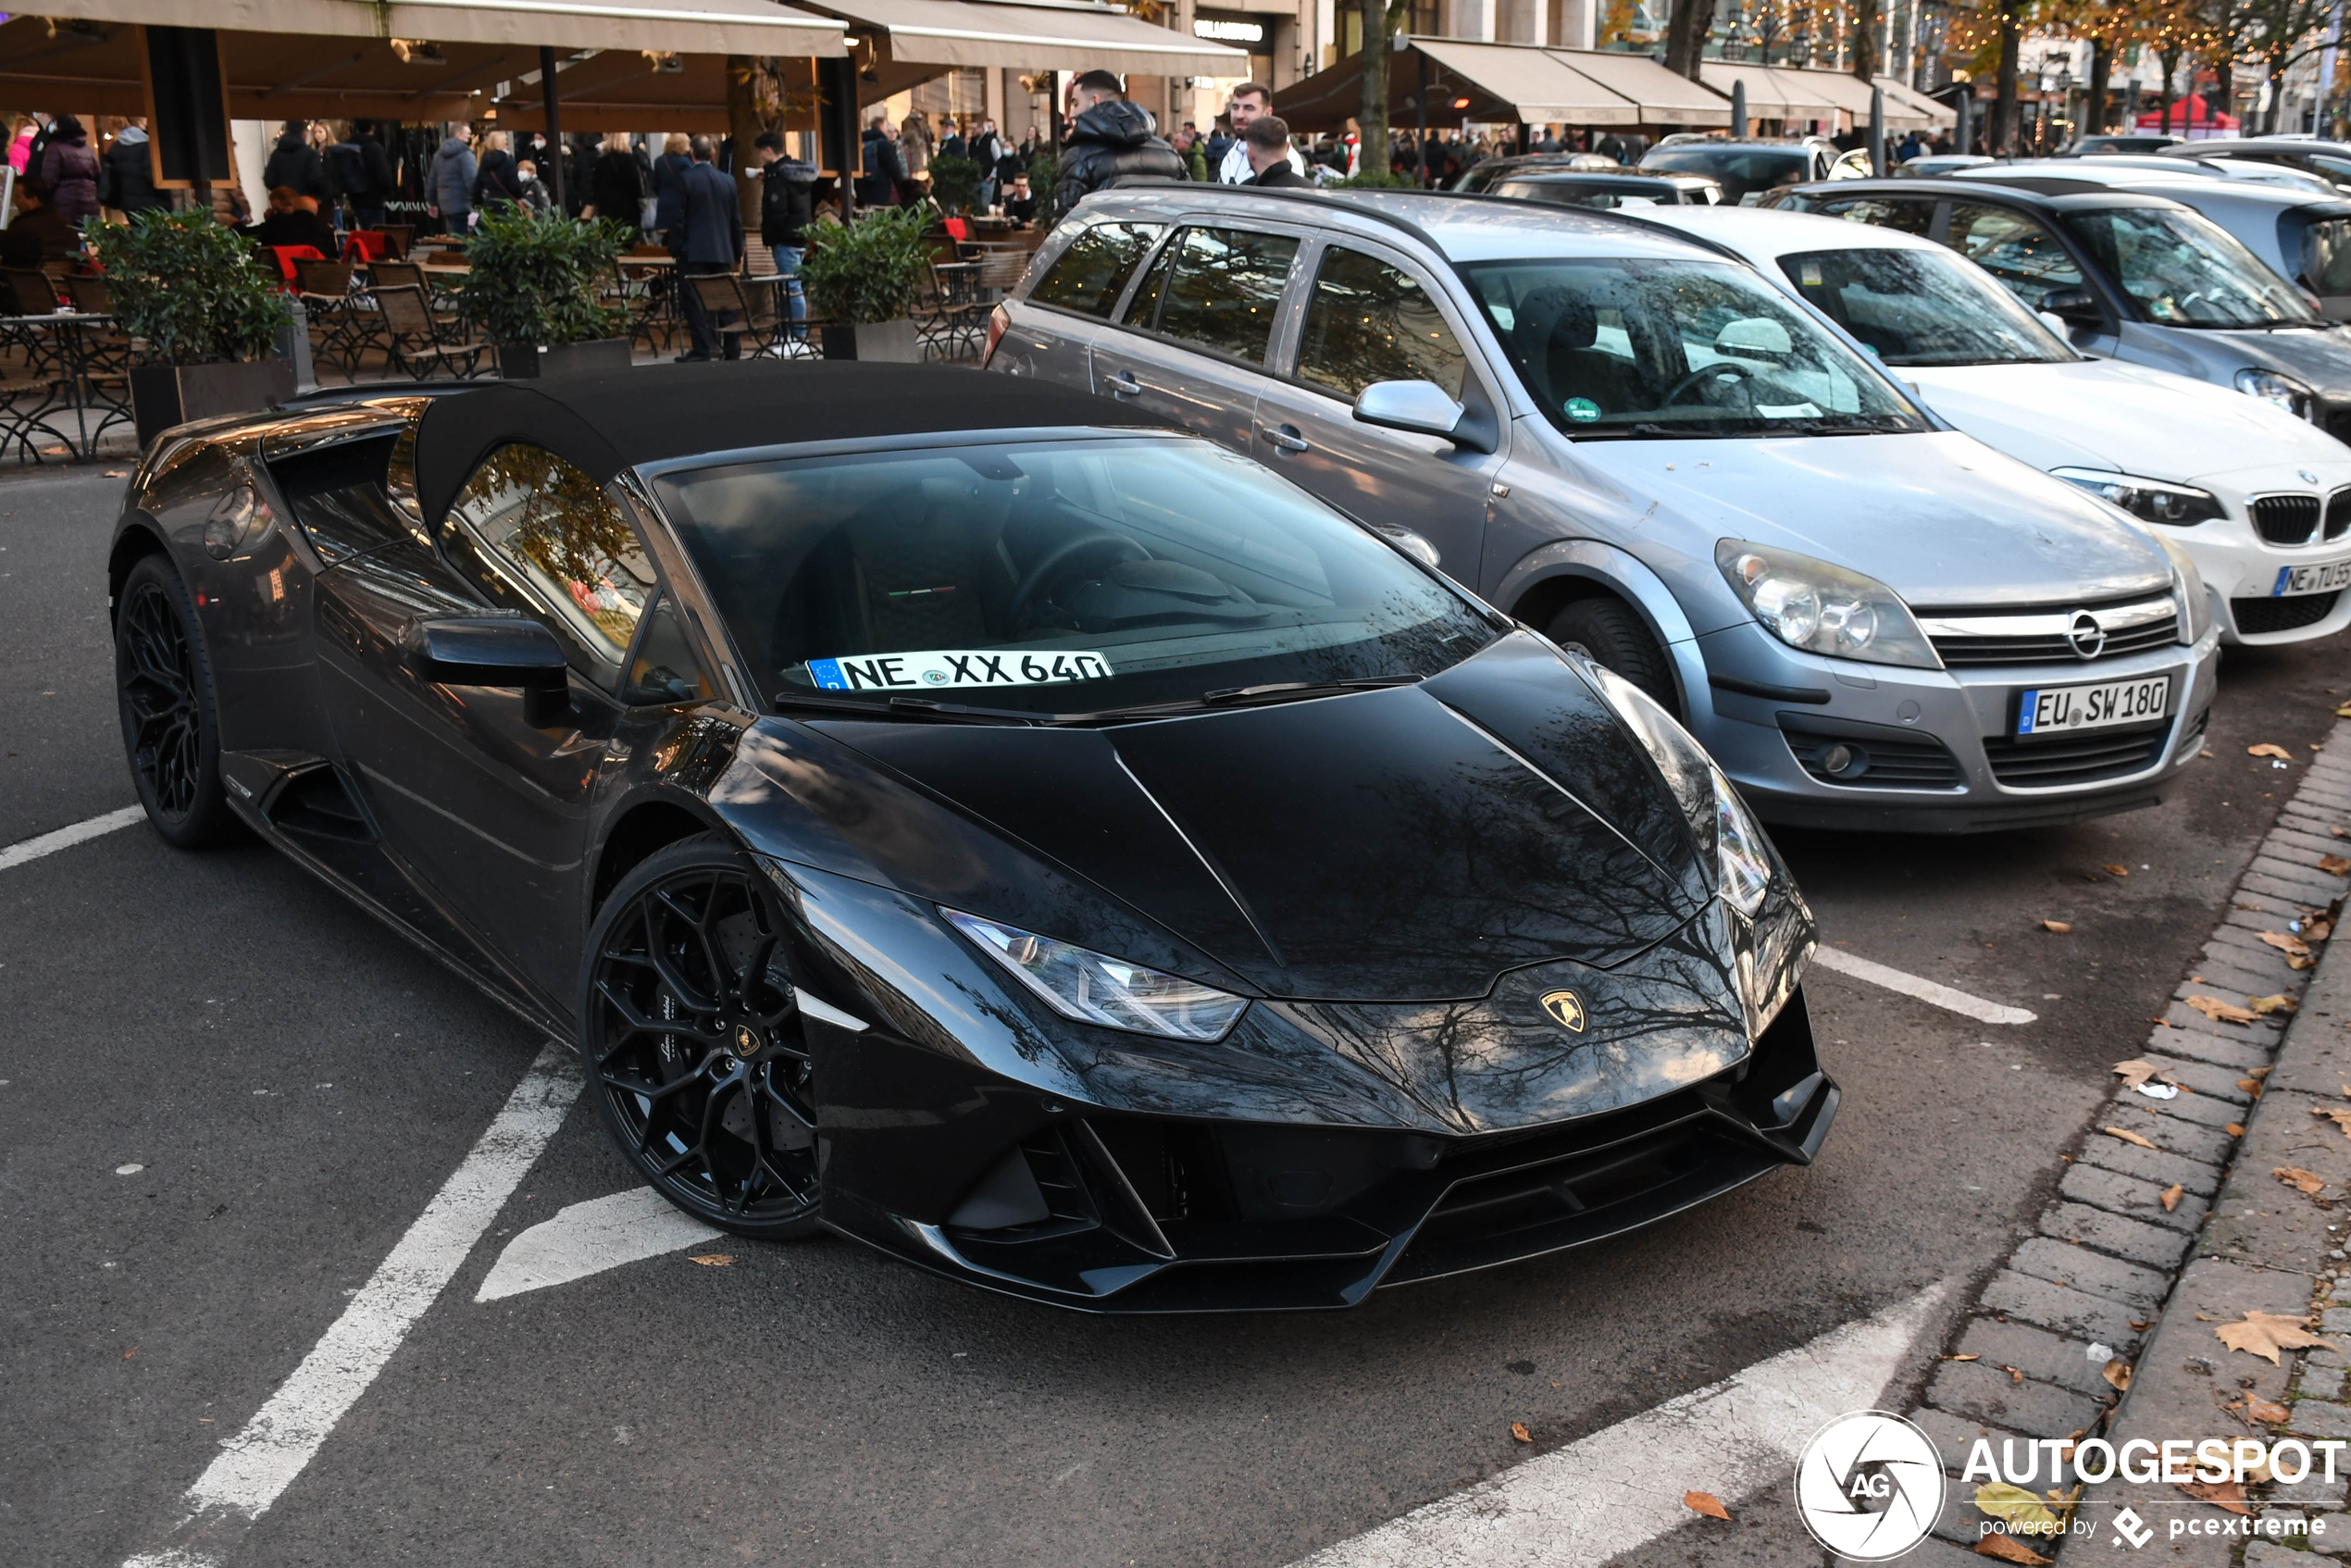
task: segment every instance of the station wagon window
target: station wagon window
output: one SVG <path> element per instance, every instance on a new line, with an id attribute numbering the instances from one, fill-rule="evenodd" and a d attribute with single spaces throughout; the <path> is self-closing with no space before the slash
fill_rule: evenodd
<path id="1" fill-rule="evenodd" d="M 1142 286 L 1128 317 L 1130 324 L 1151 330 L 1155 309 L 1157 332 L 1212 352 L 1262 366 L 1265 360 L 1278 304 L 1300 243 L 1296 238 L 1233 230 L 1188 228 L 1165 250 Z"/>
<path id="2" fill-rule="evenodd" d="M 638 625 L 656 588 L 655 572 L 625 513 L 606 489 L 567 460 L 534 445 L 513 443 L 499 448 L 479 467 L 459 492 L 441 530 L 441 543 L 447 559 L 494 605 L 520 610 L 549 626 L 580 676 L 608 691 L 619 689 Z"/>
<path id="3" fill-rule="evenodd" d="M 2148 319 L 2167 326 L 2224 329 L 2317 323 L 2320 319 L 2290 284 L 2274 275 L 2233 237 L 2196 212 L 2153 207 L 2116 207 L 2069 214 L 2066 225 Z"/>
<path id="4" fill-rule="evenodd" d="M 2082 287 L 2084 274 L 2065 248 L 2048 230 L 2026 216 L 2005 207 L 1957 202 L 1952 205 L 1947 243 L 1992 274 L 2030 309 L 2037 309 L 2042 298 L 2052 290 Z"/>
<path id="5" fill-rule="evenodd" d="M 1924 200 L 1873 198 L 1856 198 L 1824 202 L 1807 202 L 1805 206 L 1822 215 L 1891 229 L 1921 238 L 1929 238 L 1935 203 Z"/>
<path id="6" fill-rule="evenodd" d="M 1383 380 L 1428 380 L 1459 400 L 1466 373 L 1466 357 L 1457 339 L 1418 279 L 1390 263 L 1358 251 L 1335 246 L 1325 253 L 1307 310 L 1296 373 L 1350 400 L 1367 385 Z"/>
<path id="7" fill-rule="evenodd" d="M 1093 225 L 1077 235 L 1030 292 L 1028 302 L 1107 319 L 1133 270 L 1164 229 L 1165 225 L 1108 222 Z"/>

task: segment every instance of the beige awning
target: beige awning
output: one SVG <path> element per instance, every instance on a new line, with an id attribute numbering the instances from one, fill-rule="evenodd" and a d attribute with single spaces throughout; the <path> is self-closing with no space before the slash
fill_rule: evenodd
<path id="1" fill-rule="evenodd" d="M 1250 74 L 1247 52 L 1187 35 L 1104 5 L 998 5 L 990 0 L 809 0 L 811 8 L 845 22 L 857 35 L 873 40 L 876 85 L 862 96 L 877 99 L 956 68 L 1001 68 L 1026 71 L 1105 69 L 1122 74 L 1234 77 Z"/>
<path id="2" fill-rule="evenodd" d="M 1954 128 L 1957 123 L 1957 111 L 1953 108 L 1907 84 L 1892 79 L 1879 78 L 1876 82 L 1885 90 L 1889 126 L 1897 126 L 1894 118 L 1898 101 L 1906 117 L 1897 129 Z"/>
<path id="3" fill-rule="evenodd" d="M 317 38 L 394 39 L 465 44 L 725 55 L 837 56 L 845 52 L 840 22 L 765 0 L 42 0 L 40 15 L 65 19 L 202 28 Z"/>
<path id="4" fill-rule="evenodd" d="M 1751 118 L 1787 121 L 1835 120 L 1842 102 L 1812 79 L 1835 74 L 1742 63 L 1710 60 L 1700 66 L 1702 82 L 1728 99 L 1735 84 L 1745 84 L 1747 110 Z"/>
<path id="5" fill-rule="evenodd" d="M 1450 91 L 1450 98 L 1485 96 L 1510 111 L 1502 117 L 1530 123 L 1629 125 L 1641 121 L 1639 105 L 1586 73 L 1570 67 L 1562 55 L 1530 46 L 1417 37 L 1410 42 L 1442 73 L 1432 72 L 1432 99 L 1445 96 L 1438 81 L 1478 90 L 1474 94 Z M 1391 62 L 1391 84 L 1401 74 Z"/>
<path id="6" fill-rule="evenodd" d="M 1549 50 L 1550 56 L 1635 105 L 1638 110 L 1637 123 L 1656 126 L 1722 127 L 1729 124 L 1728 101 L 1704 84 L 1673 72 L 1646 55 L 1607 51 Z"/>

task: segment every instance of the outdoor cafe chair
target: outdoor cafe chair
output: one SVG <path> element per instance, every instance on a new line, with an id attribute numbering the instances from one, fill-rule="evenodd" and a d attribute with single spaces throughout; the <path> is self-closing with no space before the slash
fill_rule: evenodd
<path id="1" fill-rule="evenodd" d="M 481 356 L 491 349 L 483 340 L 453 340 L 430 306 L 425 290 L 417 285 L 377 286 L 373 292 L 380 312 L 391 362 L 398 373 L 423 380 L 434 366 L 457 379 L 468 379 L 481 372 Z"/>

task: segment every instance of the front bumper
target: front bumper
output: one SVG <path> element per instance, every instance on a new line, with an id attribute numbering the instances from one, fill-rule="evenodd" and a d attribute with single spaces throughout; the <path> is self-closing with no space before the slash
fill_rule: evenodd
<path id="1" fill-rule="evenodd" d="M 1958 832 L 2055 825 L 2157 803 L 2171 775 L 2196 755 L 2217 684 L 2217 627 L 2192 647 L 2176 644 L 2095 662 L 1925 670 L 1828 659 L 1789 649 L 1750 622 L 1698 638 L 1710 686 L 1689 703 L 1693 732 L 1716 758 L 1752 808 L 1773 824 L 1892 831 Z M 2173 692 L 2163 722 L 2039 742 L 2010 740 L 2016 693 L 2028 688 L 2102 682 L 2158 674 L 2170 676 Z M 1840 741 L 1870 752 L 1872 765 L 1860 777 L 1837 780 L 1818 771 L 1826 748 Z"/>
<path id="2" fill-rule="evenodd" d="M 2260 540 L 2250 522 L 2231 516 L 2166 532 L 2187 551 L 2204 578 L 2224 642 L 2256 646 L 2292 643 L 2332 635 L 2351 625 L 2351 591 L 2337 590 L 2317 594 L 2280 597 L 2276 591 L 2282 571 L 2351 559 L 2351 537 L 2316 538 L 2305 545 L 2278 545 Z M 2230 496 L 2232 505 L 2242 511 L 2244 501 Z"/>

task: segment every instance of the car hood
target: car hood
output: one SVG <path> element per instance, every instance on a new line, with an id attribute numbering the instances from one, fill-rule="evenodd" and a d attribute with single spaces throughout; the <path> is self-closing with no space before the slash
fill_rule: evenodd
<path id="1" fill-rule="evenodd" d="M 1973 437 L 2039 469 L 2073 466 L 2112 469 L 2153 479 L 2192 483 L 2208 475 L 2273 467 L 2285 483 L 2294 469 L 2315 463 L 2332 464 L 2347 454 L 2343 444 L 2316 427 L 2260 399 L 2160 370 L 2103 359 L 2063 363 L 1895 368 L 1936 412 Z"/>
<path id="2" fill-rule="evenodd" d="M 1665 939 L 1705 905 L 1709 890 L 1687 827 L 1648 756 L 1578 675 L 1549 645 L 1519 633 L 1422 685 L 1100 728 L 825 720 L 774 728 L 746 755 L 764 778 L 826 818 L 826 842 L 777 848 L 931 901 L 1217 983 L 1220 969 L 1268 997 L 1379 1002 L 1480 998 L 1509 970 L 1564 959 L 1606 970 Z M 854 753 L 843 758 L 791 738 L 811 730 Z M 879 765 L 882 777 L 852 778 L 865 764 Z"/>
<path id="3" fill-rule="evenodd" d="M 2213 339 L 2212 347 L 2241 358 L 2248 364 L 2268 367 L 2289 374 L 2335 402 L 2351 397 L 2351 337 L 2343 327 L 2215 330 L 2171 330 L 2177 335 L 2194 340 Z"/>
<path id="4" fill-rule="evenodd" d="M 1783 547 L 1856 569 L 1891 587 L 1912 604 L 1949 609 L 2094 601 L 2162 591 L 2172 580 L 2167 556 L 2106 504 L 1957 430 L 1913 434 L 1799 438 L 1578 442 L 1574 456 L 1628 494 L 1649 496 L 1707 539 L 1733 538 Z M 1705 632 L 1745 620 L 1725 613 Z"/>

